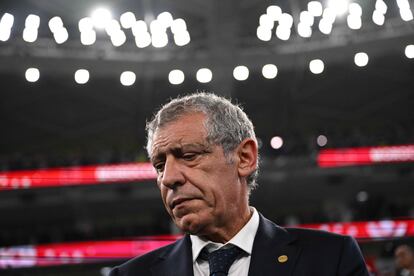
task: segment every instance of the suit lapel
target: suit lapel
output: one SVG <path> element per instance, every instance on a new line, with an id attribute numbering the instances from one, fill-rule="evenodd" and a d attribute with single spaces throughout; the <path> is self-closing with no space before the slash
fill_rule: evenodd
<path id="1" fill-rule="evenodd" d="M 159 256 L 159 259 L 152 265 L 151 269 L 152 275 L 175 276 L 193 276 L 192 252 L 191 249 L 191 240 L 187 234 L 183 239 L 179 240 L 172 248 L 172 249 Z"/>
<path id="2" fill-rule="evenodd" d="M 260 218 L 259 227 L 254 241 L 250 266 L 249 271 L 249 276 L 262 275 L 264 276 L 271 275 L 285 276 L 292 275 L 295 264 L 297 259 L 300 254 L 301 248 L 293 243 L 296 238 L 285 230 L 265 218 L 260 213 Z"/>

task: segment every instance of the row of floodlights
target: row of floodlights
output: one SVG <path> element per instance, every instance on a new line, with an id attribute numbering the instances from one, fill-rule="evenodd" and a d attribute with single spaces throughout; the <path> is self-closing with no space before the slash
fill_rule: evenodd
<path id="1" fill-rule="evenodd" d="M 125 43 L 127 38 L 124 30 L 130 29 L 134 37 L 137 48 L 144 48 L 150 45 L 154 47 L 159 48 L 167 46 L 169 38 L 168 39 L 167 28 L 172 32 L 174 41 L 177 46 L 183 46 L 187 44 L 191 41 L 186 22 L 181 18 L 174 19 L 170 12 L 162 12 L 153 20 L 148 24 L 142 20 L 137 20 L 134 13 L 128 11 L 122 14 L 119 21 L 113 18 L 108 10 L 103 8 L 99 8 L 92 13 L 91 17 L 86 17 L 81 19 L 78 24 L 80 35 L 80 40 L 83 45 L 93 45 L 96 41 L 96 31 L 100 29 L 104 30 L 115 47 L 119 47 Z M 35 42 L 38 37 L 38 29 L 40 25 L 40 16 L 31 14 L 26 17 L 23 33 L 23 40 L 30 43 Z M 52 33 L 57 44 L 61 44 L 67 41 L 69 37 L 67 29 L 65 28 L 61 17 L 55 16 L 48 21 L 49 28 Z M 7 41 L 10 37 L 14 21 L 14 16 L 5 12 L 0 21 L 0 41 Z"/>
<path id="2" fill-rule="evenodd" d="M 310 1 L 307 6 L 307 10 L 300 12 L 299 21 L 296 26 L 298 35 L 302 37 L 307 38 L 312 35 L 312 28 L 315 22 L 315 18 L 320 17 L 318 27 L 321 33 L 327 35 L 331 33 L 333 25 L 337 17 L 344 15 L 348 12 L 347 19 L 347 24 L 350 29 L 357 30 L 362 27 L 362 18 L 363 11 L 360 4 L 346 0 L 330 0 L 324 9 L 321 2 L 317 1 Z M 260 16 L 259 21 L 259 25 L 257 29 L 257 37 L 263 41 L 270 41 L 272 37 L 272 32 L 276 22 L 278 23 L 274 34 L 281 40 L 288 40 L 291 35 L 291 30 L 293 26 L 293 17 L 288 13 L 284 13 L 280 7 L 276 5 L 271 5 L 266 9 L 266 13 Z M 385 21 L 385 15 L 388 8 L 386 4 L 383 0 L 376 0 L 375 9 L 372 14 L 372 20 L 377 25 L 382 26 Z M 396 0 L 402 20 L 407 21 L 413 20 L 413 15 L 408 0 Z"/>
<path id="3" fill-rule="evenodd" d="M 274 149 L 279 149 L 283 147 L 284 141 L 282 137 L 280 136 L 275 136 L 271 138 L 270 142 L 270 146 Z M 316 142 L 319 147 L 323 147 L 327 145 L 328 141 L 328 139 L 325 135 L 321 134 L 316 138 Z"/>
<path id="4" fill-rule="evenodd" d="M 183 83 L 185 79 L 184 72 L 178 69 L 175 69 L 169 72 L 168 79 L 171 84 L 176 85 Z M 236 80 L 241 81 L 248 79 L 249 75 L 249 69 L 243 65 L 239 65 L 234 68 L 233 72 L 233 76 Z M 201 68 L 196 73 L 196 79 L 201 83 L 209 83 L 213 77 L 212 71 L 208 68 Z M 267 64 L 262 67 L 262 74 L 265 79 L 274 79 L 278 73 L 278 69 L 276 65 L 272 64 Z M 136 76 L 134 72 L 130 71 L 125 71 L 120 76 L 120 83 L 125 86 L 130 86 L 134 84 L 136 80 Z M 321 74 L 324 70 L 324 62 L 320 59 L 314 59 L 309 62 L 309 70 L 314 74 Z M 75 72 L 74 79 L 79 84 L 84 84 L 88 82 L 90 75 L 88 70 L 84 69 L 80 69 Z M 354 55 L 354 63 L 359 67 L 365 67 L 369 61 L 369 56 L 364 52 L 359 52 Z M 28 68 L 25 75 L 28 82 L 36 82 L 40 76 L 40 71 L 36 68 Z M 408 45 L 405 49 L 405 53 L 406 57 L 411 59 L 414 58 L 414 45 Z"/>

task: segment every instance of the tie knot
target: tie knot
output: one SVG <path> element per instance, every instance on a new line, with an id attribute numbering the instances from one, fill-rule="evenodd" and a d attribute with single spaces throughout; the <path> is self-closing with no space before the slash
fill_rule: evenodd
<path id="1" fill-rule="evenodd" d="M 206 248 L 203 249 L 200 255 L 200 257 L 208 260 L 210 269 L 210 276 L 227 275 L 230 267 L 233 263 L 240 255 L 243 251 L 236 246 L 230 247 L 232 248 L 222 249 L 216 250 L 210 253 L 206 252 Z"/>

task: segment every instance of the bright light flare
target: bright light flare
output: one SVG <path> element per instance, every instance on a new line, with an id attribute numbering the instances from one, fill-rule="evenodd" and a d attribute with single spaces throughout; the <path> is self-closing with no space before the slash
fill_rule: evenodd
<path id="1" fill-rule="evenodd" d="M 130 71 L 124 71 L 120 76 L 120 81 L 123 86 L 130 86 L 134 84 L 136 80 L 136 74 L 134 72 Z"/>
<path id="2" fill-rule="evenodd" d="M 347 0 L 330 0 L 327 5 L 329 7 L 333 8 L 334 12 L 335 10 L 336 15 L 340 16 L 345 14 L 348 10 L 349 1 Z"/>
<path id="3" fill-rule="evenodd" d="M 309 66 L 310 71 L 314 74 L 321 74 L 324 70 L 324 62 L 322 60 L 318 59 L 313 59 L 315 60 L 310 61 Z"/>
<path id="4" fill-rule="evenodd" d="M 263 76 L 267 79 L 273 79 L 277 76 L 278 70 L 276 66 L 277 65 L 271 64 L 267 64 L 263 66 L 262 71 Z"/>
<path id="5" fill-rule="evenodd" d="M 201 83 L 207 83 L 211 81 L 212 79 L 212 71 L 210 69 L 206 68 L 202 68 L 198 70 L 196 74 L 196 79 Z"/>
<path id="6" fill-rule="evenodd" d="M 270 41 L 272 36 L 272 32 L 271 29 L 269 29 L 263 26 L 258 26 L 256 35 L 257 35 L 258 38 L 263 41 Z"/>
<path id="7" fill-rule="evenodd" d="M 36 41 L 38 36 L 38 31 L 35 27 L 34 29 L 30 28 L 25 28 L 23 31 L 23 40 L 27 42 L 32 43 Z"/>
<path id="8" fill-rule="evenodd" d="M 185 78 L 183 71 L 176 69 L 175 69 L 171 71 L 170 72 L 168 76 L 169 82 L 174 85 L 178 85 L 184 82 Z"/>
<path id="9" fill-rule="evenodd" d="M 39 80 L 40 74 L 39 70 L 36 68 L 28 68 L 25 73 L 25 77 L 28 82 L 35 82 Z"/>
<path id="10" fill-rule="evenodd" d="M 48 25 L 52 33 L 54 33 L 63 28 L 63 22 L 61 18 L 57 16 L 55 16 L 49 20 Z"/>
<path id="11" fill-rule="evenodd" d="M 308 11 L 315 17 L 317 17 L 321 16 L 323 12 L 323 8 L 321 2 L 317 1 L 310 1 L 307 6 L 308 7 Z"/>
<path id="12" fill-rule="evenodd" d="M 95 27 L 103 29 L 106 25 L 112 18 L 111 12 L 108 9 L 104 8 L 98 8 L 92 12 L 91 17 L 93 21 Z"/>
<path id="13" fill-rule="evenodd" d="M 183 31 L 185 32 L 179 32 L 181 33 L 174 34 L 174 41 L 177 46 L 184 46 L 188 44 L 191 40 L 190 35 L 188 31 Z"/>
<path id="14" fill-rule="evenodd" d="M 318 146 L 323 147 L 327 144 L 328 140 L 326 136 L 324 135 L 319 135 L 317 138 L 317 142 Z"/>
<path id="15" fill-rule="evenodd" d="M 246 80 L 249 76 L 249 70 L 246 66 L 240 65 L 241 66 L 236 66 L 233 71 L 233 76 L 236 80 L 241 81 L 242 81 Z"/>
<path id="16" fill-rule="evenodd" d="M 373 22 L 377 25 L 381 26 L 383 25 L 385 21 L 385 17 L 383 13 L 382 13 L 378 10 L 374 10 L 372 17 Z"/>
<path id="17" fill-rule="evenodd" d="M 124 13 L 120 16 L 120 21 L 123 28 L 127 29 L 132 28 L 132 27 L 136 21 L 136 19 L 135 14 L 129 11 Z"/>
<path id="18" fill-rule="evenodd" d="M 167 11 L 160 13 L 157 17 L 157 19 L 161 24 L 164 28 L 167 28 L 171 26 L 173 21 L 174 21 L 173 16 L 168 12 Z"/>
<path id="19" fill-rule="evenodd" d="M 283 139 L 279 136 L 275 136 L 271 138 L 270 144 L 273 149 L 280 149 L 283 145 Z"/>
<path id="20" fill-rule="evenodd" d="M 81 32 L 80 35 L 80 39 L 82 44 L 85 45 L 91 45 L 95 43 L 96 39 L 96 32 L 92 29 L 93 30 L 85 31 Z"/>
<path id="21" fill-rule="evenodd" d="M 85 84 L 89 81 L 90 75 L 88 70 L 84 69 L 79 69 L 75 72 L 74 76 L 74 80 L 75 78 L 76 83 L 81 84 Z"/>
<path id="22" fill-rule="evenodd" d="M 355 64 L 359 67 L 364 67 L 368 64 L 369 60 L 369 59 L 368 55 L 364 52 L 360 52 L 356 54 L 355 53 L 354 60 Z"/>
<path id="23" fill-rule="evenodd" d="M 40 17 L 37 15 L 32 14 L 28 15 L 25 21 L 25 27 L 28 28 L 34 29 L 38 29 L 40 25 Z"/>
<path id="24" fill-rule="evenodd" d="M 266 13 L 273 21 L 277 21 L 281 15 L 282 14 L 282 10 L 279 6 L 275 5 L 272 5 L 267 8 Z"/>
<path id="25" fill-rule="evenodd" d="M 414 45 L 407 45 L 405 48 L 405 54 L 407 58 L 412 59 L 414 58 Z"/>
<path id="26" fill-rule="evenodd" d="M 178 18 L 173 21 L 171 25 L 171 30 L 173 34 L 179 33 L 180 32 L 185 31 L 187 30 L 187 26 L 184 20 L 180 18 Z"/>
<path id="27" fill-rule="evenodd" d="M 93 30 L 94 26 L 94 22 L 91 17 L 87 17 L 80 19 L 78 23 L 78 27 L 80 32 L 83 32 Z"/>

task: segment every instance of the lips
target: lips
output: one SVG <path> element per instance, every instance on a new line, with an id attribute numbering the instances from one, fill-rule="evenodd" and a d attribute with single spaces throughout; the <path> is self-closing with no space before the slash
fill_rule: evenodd
<path id="1" fill-rule="evenodd" d="M 172 201 L 170 205 L 171 209 L 173 209 L 178 205 L 186 201 L 192 200 L 194 198 L 177 198 L 173 200 Z"/>

